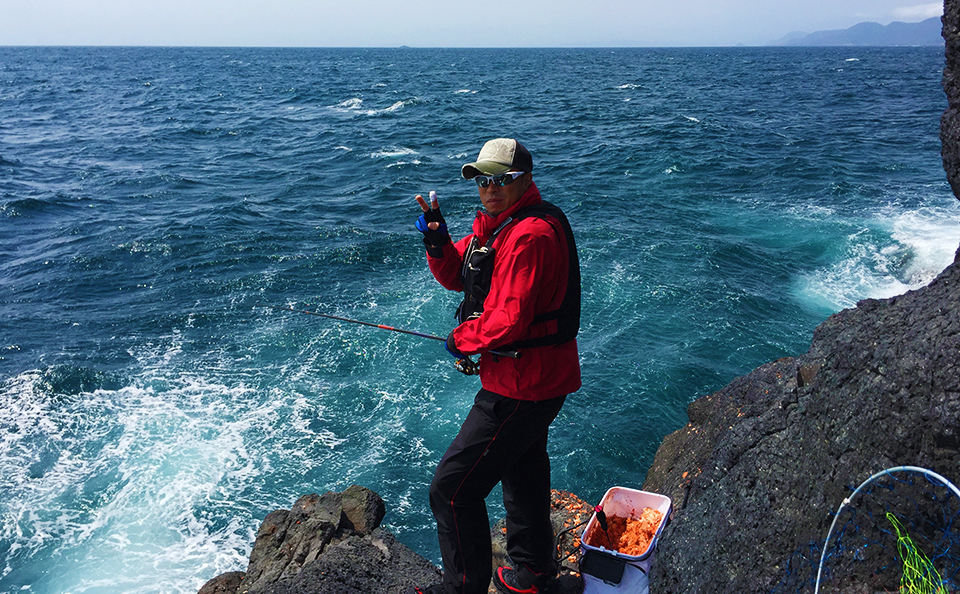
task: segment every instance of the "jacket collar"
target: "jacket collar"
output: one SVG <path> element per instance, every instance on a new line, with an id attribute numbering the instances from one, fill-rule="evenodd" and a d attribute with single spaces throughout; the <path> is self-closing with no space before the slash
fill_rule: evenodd
<path id="1" fill-rule="evenodd" d="M 542 203 L 542 198 L 538 189 L 535 183 L 531 183 L 529 187 L 517 202 L 505 211 L 496 216 L 492 216 L 483 211 L 477 211 L 477 215 L 473 224 L 473 232 L 478 238 L 481 245 L 485 245 L 487 241 L 497 228 L 517 211 L 528 206 Z"/>

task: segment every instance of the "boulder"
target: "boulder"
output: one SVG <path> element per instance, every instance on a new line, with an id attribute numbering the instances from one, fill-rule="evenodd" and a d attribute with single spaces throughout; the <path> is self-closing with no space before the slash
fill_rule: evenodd
<path id="1" fill-rule="evenodd" d="M 385 514 L 385 502 L 374 492 L 361 486 L 352 486 L 341 493 L 310 494 L 300 497 L 290 510 L 277 510 L 267 515 L 260 526 L 246 572 L 230 572 L 212 579 L 201 588 L 198 594 L 219 594 L 354 593 L 382 592 L 386 594 L 400 594 L 411 586 L 434 583 L 439 580 L 439 570 L 428 561 L 395 540 L 393 536 L 378 527 Z"/>
<path id="2" fill-rule="evenodd" d="M 414 586 L 430 585 L 440 581 L 441 574 L 438 568 L 400 543 L 388 531 L 378 528 L 367 534 L 350 536 L 330 545 L 318 559 L 305 565 L 300 572 L 268 586 L 262 591 L 266 594 L 368 594 L 373 593 L 402 594 Z"/>

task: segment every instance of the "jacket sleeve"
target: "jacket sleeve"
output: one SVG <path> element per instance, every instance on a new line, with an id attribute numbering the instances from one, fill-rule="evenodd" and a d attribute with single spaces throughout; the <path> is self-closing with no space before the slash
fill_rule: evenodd
<path id="1" fill-rule="evenodd" d="M 441 257 L 435 257 L 428 255 L 428 264 L 431 271 L 438 282 L 447 289 L 455 291 L 462 291 L 463 287 L 460 276 L 463 254 L 473 236 L 471 234 L 457 242 L 449 242 L 442 247 L 443 253 Z"/>
<path id="2" fill-rule="evenodd" d="M 466 321 L 454 330 L 454 340 L 458 349 L 466 355 L 493 349 L 527 337 L 535 315 L 549 310 L 551 305 L 562 297 L 561 269 L 565 270 L 565 254 L 561 254 L 559 242 L 550 224 L 533 216 L 519 221 L 512 229 L 505 230 L 496 248 L 494 271 L 490 291 L 484 302 L 484 311 L 478 319 Z"/>

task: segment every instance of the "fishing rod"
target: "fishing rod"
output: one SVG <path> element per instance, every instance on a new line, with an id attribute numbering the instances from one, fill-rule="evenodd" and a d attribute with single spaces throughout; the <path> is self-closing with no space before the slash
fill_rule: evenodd
<path id="1" fill-rule="evenodd" d="M 447 338 L 406 329 L 396 328 L 391 326 L 321 313 L 313 311 L 270 305 L 262 305 L 262 307 L 317 316 L 343 322 L 357 324 L 410 335 L 446 342 Z M 475 375 L 479 373 L 479 366 L 467 356 L 457 361 L 456 366 L 459 371 L 468 375 Z M 522 354 L 517 351 L 495 351 L 489 351 L 493 355 L 519 359 Z"/>

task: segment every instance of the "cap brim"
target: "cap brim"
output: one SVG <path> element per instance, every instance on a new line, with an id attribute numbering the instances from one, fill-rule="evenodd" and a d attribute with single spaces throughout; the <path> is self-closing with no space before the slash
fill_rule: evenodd
<path id="1" fill-rule="evenodd" d="M 462 167 L 462 176 L 466 179 L 472 179 L 479 175 L 497 175 L 505 173 L 511 169 L 510 165 L 505 165 L 501 163 L 490 161 L 477 161 L 479 162 L 467 164 Z"/>

